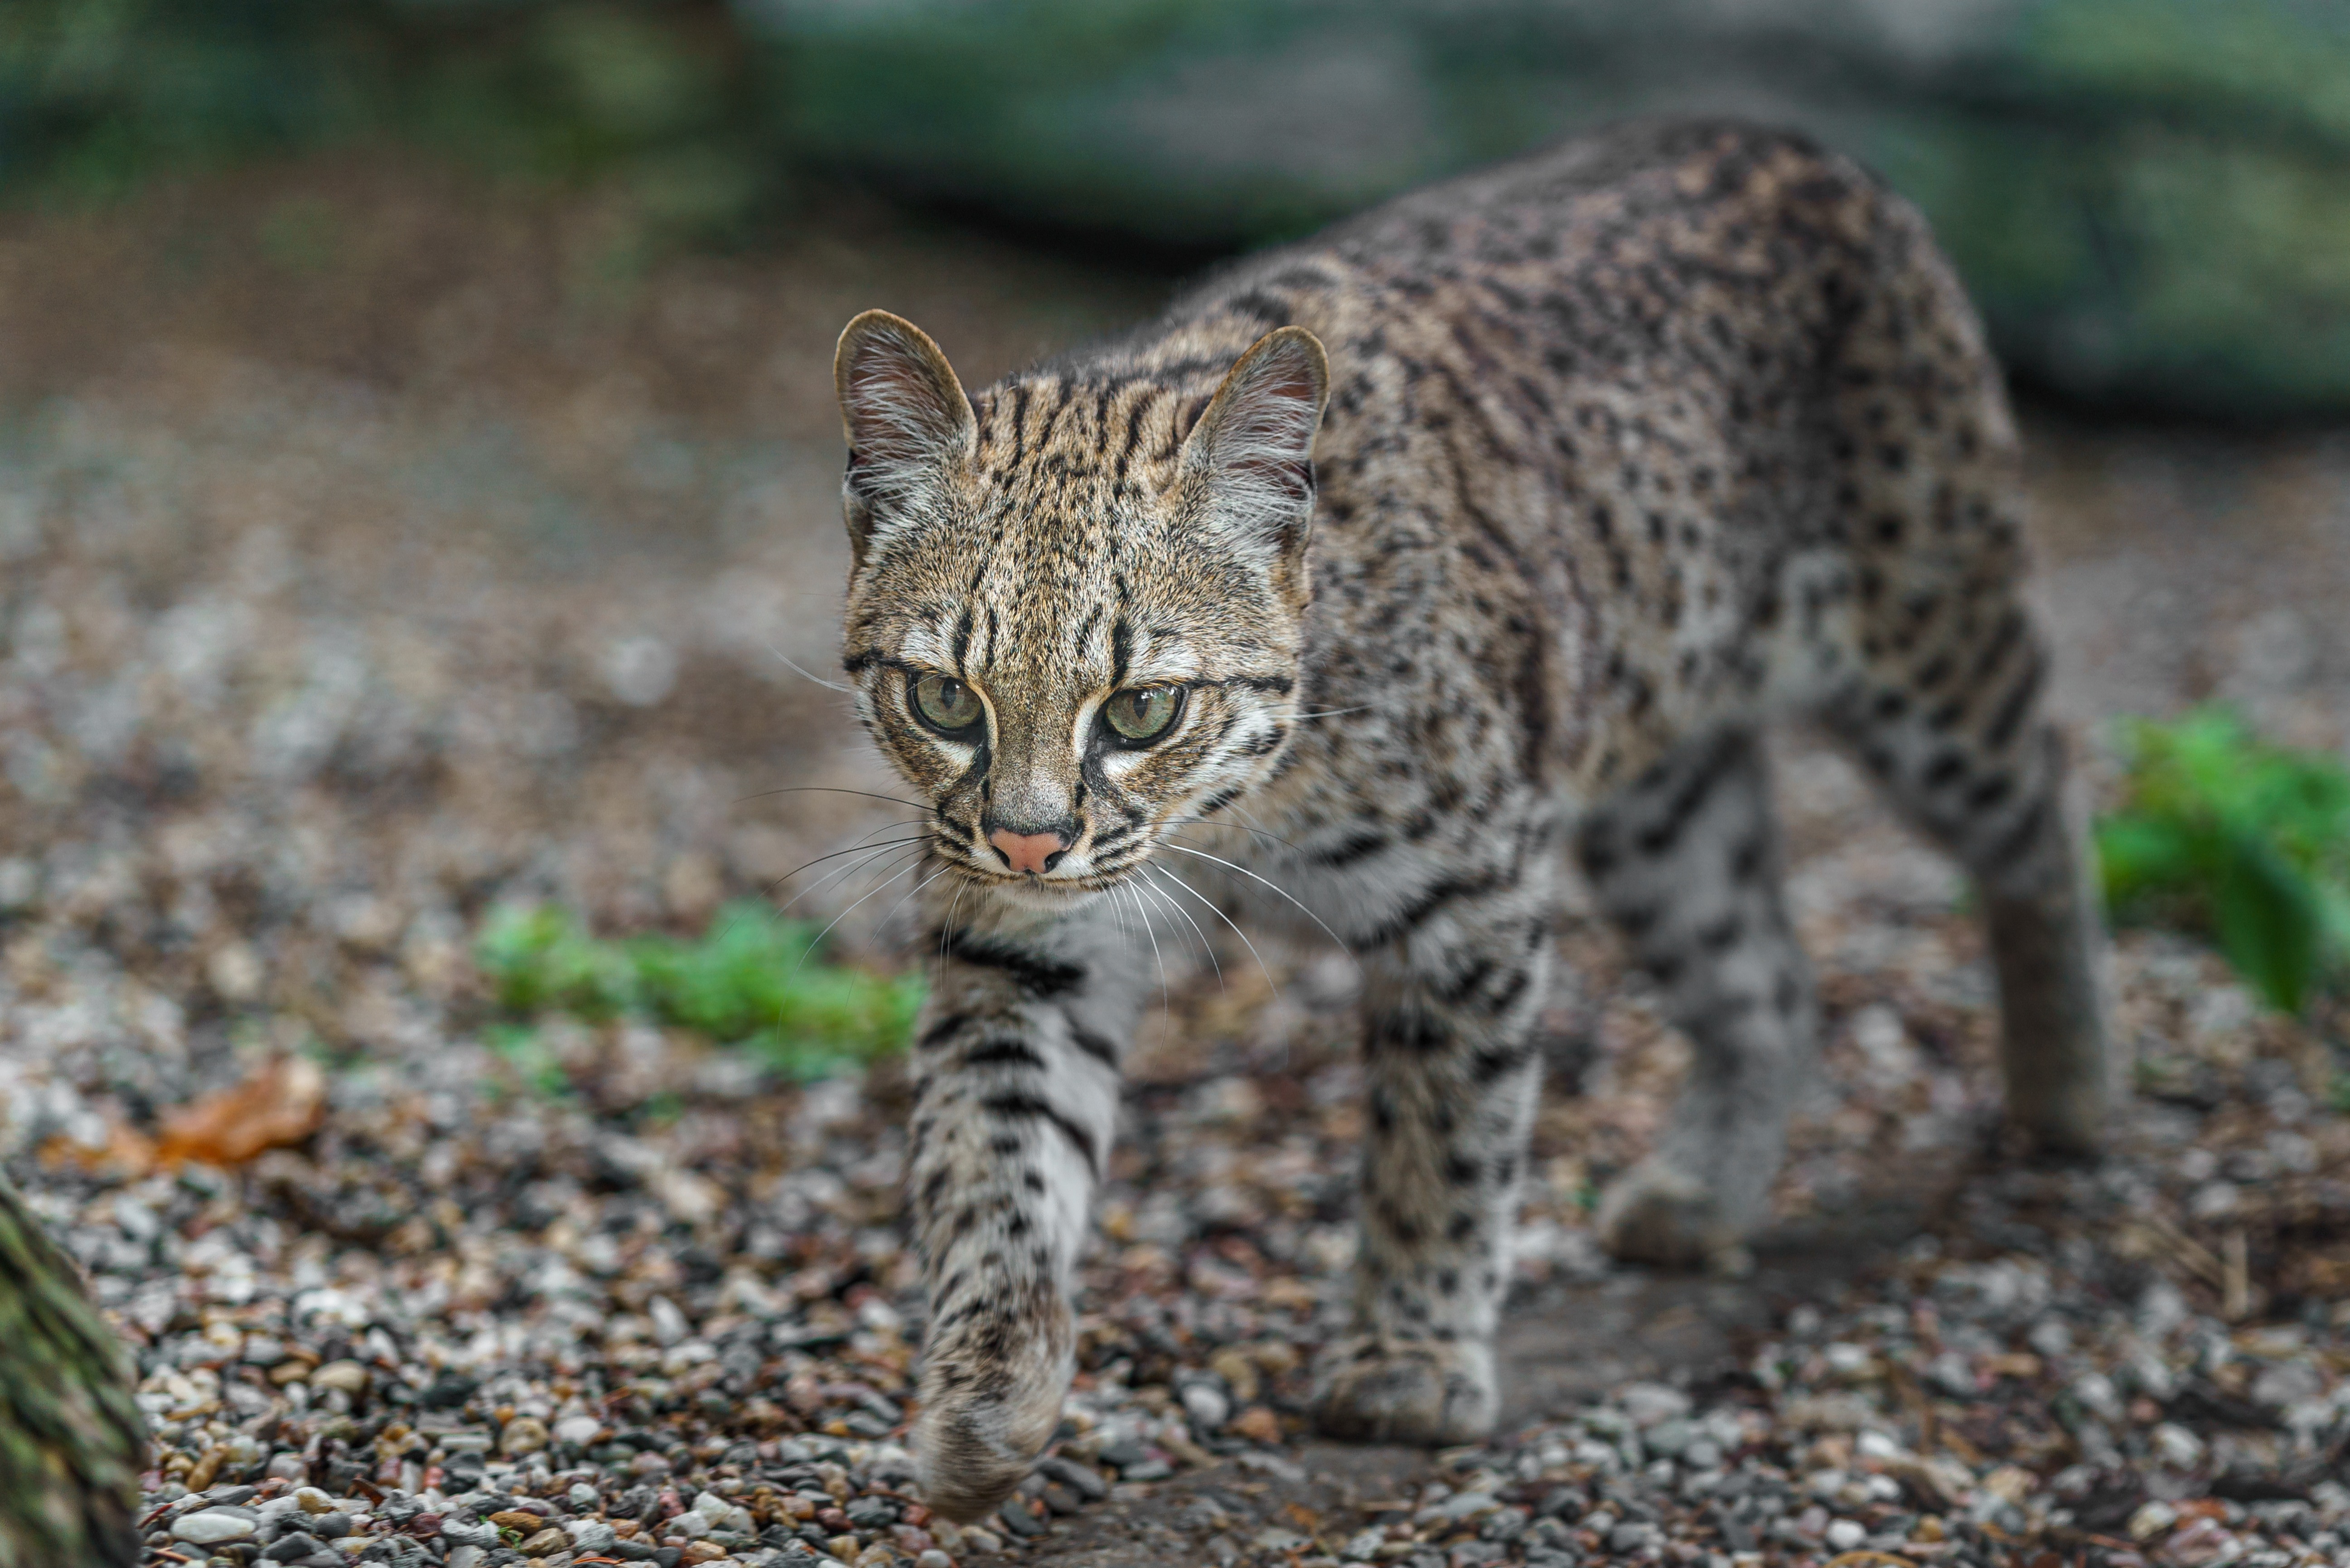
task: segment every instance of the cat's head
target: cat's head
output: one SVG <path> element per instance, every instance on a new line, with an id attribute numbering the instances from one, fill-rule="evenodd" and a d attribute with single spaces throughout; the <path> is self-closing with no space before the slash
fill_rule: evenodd
<path id="1" fill-rule="evenodd" d="M 1170 830 L 1223 805 L 1271 766 L 1291 729 L 1308 581 L 1305 556 L 1314 502 L 1311 452 L 1329 381 L 1325 351 L 1308 331 L 1284 327 L 1241 353 L 1220 384 L 1104 369 L 1016 377 L 970 400 L 934 342 L 909 322 L 876 310 L 852 320 L 840 339 L 835 373 L 850 452 L 843 499 L 854 557 L 844 620 L 844 657 L 868 732 L 932 809 L 938 851 L 969 879 L 1000 885 L 1023 901 L 1058 900 L 1111 885 L 1132 872 Z"/>

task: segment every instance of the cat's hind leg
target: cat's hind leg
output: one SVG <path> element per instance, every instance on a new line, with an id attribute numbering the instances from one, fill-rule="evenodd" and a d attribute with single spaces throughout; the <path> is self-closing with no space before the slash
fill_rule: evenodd
<path id="1" fill-rule="evenodd" d="M 2009 1120 L 2043 1152 L 2089 1153 L 2099 1143 L 2113 1075 L 2098 971 L 2102 940 L 2078 826 L 2068 807 L 2062 742 L 2043 708 L 2049 654 L 2018 591 L 2026 573 L 2018 441 L 1997 370 L 1958 281 L 1912 209 L 1886 208 L 1880 286 L 1868 291 L 1836 350 L 1833 452 L 1840 464 L 1831 527 L 1846 543 L 1854 567 L 1859 671 L 1825 713 L 1905 815 L 1968 867 L 1979 887 L 2000 993 Z"/>
<path id="2" fill-rule="evenodd" d="M 1977 883 L 1999 994 L 2007 1119 L 2041 1153 L 2067 1157 L 2094 1154 L 2101 1140 L 2112 1075 L 2098 969 L 2102 942 L 2097 905 L 2067 786 L 2064 740 L 2040 710 L 2048 656 L 2022 607 L 2009 596 L 1994 595 L 1971 616 L 1952 618 L 1949 639 L 1926 641 L 1917 658 L 1879 670 L 1825 714 L 1905 816 L 1968 867 Z"/>
<path id="3" fill-rule="evenodd" d="M 1742 1243 L 1763 1217 L 1783 1152 L 1787 1119 L 1812 1064 L 1816 1021 L 1809 971 L 1783 904 L 1781 852 L 1759 738 L 1748 730 L 1730 730 L 1686 743 L 1584 820 L 1581 858 L 1595 892 L 1695 1048 L 1690 1075 L 1655 1151 L 1604 1193 L 1598 1218 L 1603 1242 L 1619 1257 L 1679 1266 L 1737 1267 L 1743 1260 Z"/>

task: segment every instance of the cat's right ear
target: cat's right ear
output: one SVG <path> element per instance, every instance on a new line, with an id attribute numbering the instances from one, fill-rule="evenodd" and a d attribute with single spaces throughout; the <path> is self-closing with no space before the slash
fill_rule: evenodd
<path id="1" fill-rule="evenodd" d="M 932 339 L 904 318 L 878 309 L 862 312 L 845 327 L 836 349 L 835 379 L 849 455 L 843 490 L 845 516 L 856 560 L 861 565 L 873 533 L 894 512 L 913 507 L 950 471 L 968 462 L 977 446 L 975 413 L 953 370 Z"/>

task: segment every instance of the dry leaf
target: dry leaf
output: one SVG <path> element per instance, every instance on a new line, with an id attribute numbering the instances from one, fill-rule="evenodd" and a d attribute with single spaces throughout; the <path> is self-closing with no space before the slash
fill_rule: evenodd
<path id="1" fill-rule="evenodd" d="M 166 1164 L 194 1161 L 218 1166 L 240 1165 L 269 1148 L 298 1143 L 315 1131 L 324 1116 L 327 1085 L 322 1068 L 307 1058 L 279 1054 L 234 1086 L 205 1097 L 165 1117 L 157 1145 L 156 1158 Z"/>
<path id="2" fill-rule="evenodd" d="M 1274 1446 L 1281 1443 L 1283 1436 L 1278 1418 L 1272 1410 L 1261 1405 L 1252 1407 L 1232 1421 L 1232 1429 L 1255 1442 L 1268 1446 Z M 1310 1532 L 1312 1526 L 1303 1526 Z"/>

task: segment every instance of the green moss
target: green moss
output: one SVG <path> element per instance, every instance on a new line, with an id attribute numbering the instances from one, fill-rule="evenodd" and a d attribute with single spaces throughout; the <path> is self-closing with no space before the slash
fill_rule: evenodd
<path id="1" fill-rule="evenodd" d="M 764 905 L 747 902 L 726 906 L 697 940 L 647 936 L 611 941 L 589 936 L 572 914 L 552 907 L 503 909 L 487 919 L 475 946 L 475 958 L 509 1023 L 492 1040 L 536 1085 L 548 1090 L 562 1087 L 560 1071 L 540 1053 L 524 1022 L 553 1012 L 595 1022 L 630 1016 L 700 1033 L 717 1042 L 751 1051 L 786 1075 L 807 1079 L 902 1049 L 922 994 L 918 978 L 881 976 L 827 961 L 818 950 L 818 928 L 808 922 L 778 919 Z"/>

